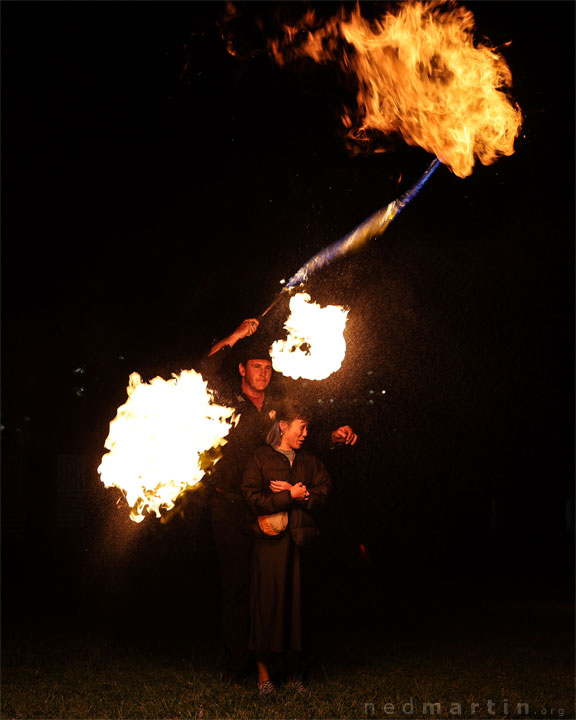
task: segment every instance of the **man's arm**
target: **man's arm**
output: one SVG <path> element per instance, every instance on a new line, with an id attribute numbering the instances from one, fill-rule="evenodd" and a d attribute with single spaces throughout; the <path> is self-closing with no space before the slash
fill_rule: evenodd
<path id="1" fill-rule="evenodd" d="M 253 334 L 257 329 L 259 325 L 259 321 L 254 318 L 244 319 L 241 325 L 228 336 L 217 342 L 212 348 L 209 354 L 209 357 L 215 354 L 225 346 L 232 347 L 240 340 Z"/>
<path id="2" fill-rule="evenodd" d="M 229 356 L 232 347 L 237 341 L 254 333 L 258 327 L 259 323 L 257 319 L 245 319 L 237 329 L 230 335 L 215 344 L 207 355 L 204 355 L 200 362 L 200 371 L 205 380 L 207 380 L 212 387 L 217 387 L 221 381 L 222 370 Z"/>
<path id="3" fill-rule="evenodd" d="M 340 426 L 334 430 L 329 430 L 329 428 L 334 426 L 323 420 L 315 424 L 313 428 L 313 433 L 310 434 L 307 443 L 308 449 L 315 455 L 322 457 L 329 451 L 333 449 L 337 446 L 352 446 L 356 444 L 358 440 L 358 436 L 349 425 Z"/>

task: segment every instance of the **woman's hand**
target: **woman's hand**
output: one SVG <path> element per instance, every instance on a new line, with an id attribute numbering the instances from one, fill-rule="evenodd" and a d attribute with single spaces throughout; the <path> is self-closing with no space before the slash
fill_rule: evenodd
<path id="1" fill-rule="evenodd" d="M 292 487 L 290 483 L 283 481 L 271 481 L 270 488 L 274 494 L 282 491 L 287 490 L 291 491 Z"/>
<path id="2" fill-rule="evenodd" d="M 301 501 L 306 501 L 309 497 L 309 493 L 305 485 L 301 483 L 296 483 L 298 484 L 293 485 L 290 490 L 291 496 L 294 500 Z"/>

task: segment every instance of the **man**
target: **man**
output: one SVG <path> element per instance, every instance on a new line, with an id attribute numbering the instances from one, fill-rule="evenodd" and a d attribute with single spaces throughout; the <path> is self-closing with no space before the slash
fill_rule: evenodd
<path id="1" fill-rule="evenodd" d="M 280 398 L 268 392 L 273 373 L 269 352 L 269 343 L 249 341 L 242 348 L 238 370 L 241 380 L 240 393 L 225 399 L 240 412 L 240 419 L 236 427 L 231 430 L 221 458 L 205 481 L 212 487 L 211 522 L 219 563 L 222 593 L 221 623 L 226 656 L 226 670 L 232 682 L 237 684 L 252 671 L 248 650 L 250 607 L 250 571 L 252 540 L 245 530 L 246 517 L 240 489 L 244 469 L 256 449 L 265 444 L 267 435 L 275 419 L 275 408 Z M 224 362 L 237 342 L 254 334 L 259 326 L 258 319 L 251 318 L 245 320 L 232 334 L 215 344 L 203 365 L 203 372 L 210 385 L 216 384 Z M 331 433 L 332 444 L 354 445 L 358 438 L 350 426 L 341 426 Z"/>

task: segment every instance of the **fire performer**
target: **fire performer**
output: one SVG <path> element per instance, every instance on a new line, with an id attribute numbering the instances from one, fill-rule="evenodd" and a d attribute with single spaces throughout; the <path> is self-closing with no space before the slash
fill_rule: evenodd
<path id="1" fill-rule="evenodd" d="M 307 435 L 308 415 L 303 408 L 285 404 L 279 407 L 275 426 L 268 436 L 269 445 L 257 449 L 244 471 L 241 489 L 251 516 L 250 528 L 254 536 L 252 572 L 251 612 L 249 647 L 257 656 L 259 694 L 265 695 L 276 691 L 269 674 L 269 659 L 272 653 L 285 655 L 289 676 L 288 685 L 299 692 L 305 692 L 301 671 L 303 609 L 302 605 L 300 549 L 312 545 L 319 535 L 314 515 L 325 503 L 332 487 L 330 477 L 321 461 L 301 447 Z"/>
<path id="2" fill-rule="evenodd" d="M 221 584 L 221 627 L 226 656 L 225 671 L 233 684 L 238 684 L 254 670 L 248 649 L 250 606 L 250 570 L 252 547 L 252 539 L 246 531 L 247 523 L 246 513 L 240 490 L 243 471 L 253 452 L 265 443 L 267 435 L 275 420 L 275 411 L 280 399 L 268 392 L 273 373 L 268 344 L 251 339 L 242 345 L 238 370 L 241 380 L 240 392 L 226 399 L 241 413 L 238 425 L 230 431 L 227 444 L 223 447 L 223 456 L 216 464 L 213 472 L 203 480 L 211 489 L 211 523 L 218 558 Z M 243 321 L 232 334 L 215 344 L 203 364 L 202 374 L 214 388 L 221 384 L 222 368 L 237 342 L 253 335 L 260 325 L 257 319 L 251 318 Z M 357 435 L 350 426 L 344 425 L 331 432 L 331 440 L 334 445 L 353 446 L 357 441 Z M 229 391 L 218 390 L 222 400 Z"/>

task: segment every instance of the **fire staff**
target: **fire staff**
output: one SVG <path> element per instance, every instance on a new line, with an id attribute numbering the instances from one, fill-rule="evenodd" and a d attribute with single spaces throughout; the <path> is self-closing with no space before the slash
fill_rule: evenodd
<path id="1" fill-rule="evenodd" d="M 242 344 L 238 369 L 241 380 L 240 390 L 227 400 L 241 413 L 238 425 L 230 432 L 223 455 L 206 481 L 211 488 L 211 523 L 218 558 L 221 584 L 221 627 L 226 656 L 225 669 L 232 682 L 237 683 L 252 672 L 253 668 L 248 649 L 248 640 L 250 613 L 250 570 L 252 541 L 246 530 L 247 518 L 240 490 L 243 472 L 255 449 L 266 444 L 266 437 L 275 419 L 275 412 L 279 399 L 268 392 L 273 370 L 268 351 L 269 345 L 251 339 Z M 222 376 L 222 368 L 234 344 L 256 333 L 259 324 L 257 319 L 246 319 L 232 334 L 215 344 L 203 365 L 203 374 L 213 388 Z M 331 432 L 332 443 L 353 446 L 357 441 L 357 436 L 350 426 L 344 425 Z"/>

